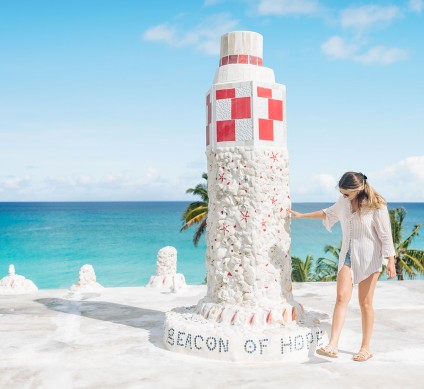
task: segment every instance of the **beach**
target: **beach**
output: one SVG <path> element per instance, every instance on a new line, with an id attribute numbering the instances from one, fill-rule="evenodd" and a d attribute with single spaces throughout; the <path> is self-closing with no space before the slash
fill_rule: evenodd
<path id="1" fill-rule="evenodd" d="M 192 285 L 175 293 L 142 287 L 128 287 L 106 288 L 99 292 L 74 294 L 66 289 L 47 289 L 24 295 L 0 296 L 0 388 L 150 388 L 155 387 L 178 388 L 230 388 L 234 387 L 253 388 L 275 388 L 280 386 L 302 388 L 400 388 L 418 388 L 422 385 L 424 362 L 424 332 L 421 327 L 424 322 L 424 281 L 378 282 L 374 303 L 376 319 L 372 343 L 373 358 L 365 363 L 354 362 L 351 357 L 360 347 L 361 322 L 355 287 L 346 322 L 340 342 L 339 358 L 333 359 L 314 355 L 307 363 L 258 362 L 252 363 L 223 362 L 175 353 L 165 350 L 162 340 L 164 313 L 174 308 L 195 305 L 206 293 L 206 285 Z M 293 283 L 294 297 L 308 309 L 331 314 L 335 297 L 335 283 Z"/>

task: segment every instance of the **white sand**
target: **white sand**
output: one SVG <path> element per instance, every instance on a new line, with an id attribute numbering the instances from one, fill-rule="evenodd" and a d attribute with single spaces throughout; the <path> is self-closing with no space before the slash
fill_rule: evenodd
<path id="1" fill-rule="evenodd" d="M 162 324 L 165 312 L 175 307 L 193 305 L 206 294 L 206 286 L 191 286 L 176 294 L 162 292 L 143 287 L 131 288 L 109 288 L 97 293 L 81 294 L 82 300 L 78 301 L 65 290 L 42 290 L 28 295 L 0 296 L 0 388 L 221 388 L 339 388 L 421 388 L 424 380 L 424 281 L 393 282 L 378 283 L 375 299 L 376 319 L 372 348 L 375 355 L 373 359 L 365 363 L 352 362 L 351 357 L 360 345 L 360 314 L 355 290 L 341 341 L 339 359 L 316 357 L 306 363 L 267 363 L 255 364 L 223 362 L 192 357 L 166 351 L 162 344 Z M 294 283 L 294 296 L 307 308 L 331 313 L 335 294 L 335 283 Z"/>

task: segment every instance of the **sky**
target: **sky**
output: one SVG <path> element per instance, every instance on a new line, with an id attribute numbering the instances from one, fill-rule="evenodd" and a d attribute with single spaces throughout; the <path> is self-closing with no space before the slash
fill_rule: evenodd
<path id="1" fill-rule="evenodd" d="M 219 62 L 220 36 L 230 31 L 247 30 L 262 33 L 264 41 L 263 65 L 274 70 L 277 82 L 287 86 L 287 122 L 291 197 L 293 202 L 334 201 L 338 196 L 337 181 L 345 171 L 359 171 L 367 175 L 369 183 L 389 201 L 424 201 L 424 0 L 378 1 L 270 0 L 203 0 L 193 1 L 79 0 L 47 1 L 0 0 L 0 201 L 177 201 L 195 199 L 185 190 L 202 181 L 201 175 L 206 169 L 205 142 L 205 94 L 210 87 Z"/>

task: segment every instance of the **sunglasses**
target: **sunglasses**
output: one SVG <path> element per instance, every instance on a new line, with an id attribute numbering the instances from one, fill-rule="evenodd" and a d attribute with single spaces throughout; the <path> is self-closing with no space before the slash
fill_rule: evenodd
<path id="1" fill-rule="evenodd" d="M 351 194 L 356 192 L 357 191 L 353 191 L 349 193 L 346 193 L 340 192 L 343 196 L 344 198 L 348 198 Z"/>

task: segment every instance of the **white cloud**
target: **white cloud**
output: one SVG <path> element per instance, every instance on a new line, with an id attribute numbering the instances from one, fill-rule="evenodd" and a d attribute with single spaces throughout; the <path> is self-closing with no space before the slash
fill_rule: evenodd
<path id="1" fill-rule="evenodd" d="M 390 48 L 391 47 L 380 46 L 376 46 L 371 48 L 363 54 L 357 55 L 354 58 L 355 61 L 360 62 L 366 64 L 380 64 L 384 65 L 396 62 L 407 59 L 409 55 L 406 50 L 394 47 Z"/>
<path id="2" fill-rule="evenodd" d="M 145 31 L 142 38 L 148 41 L 163 41 L 169 43 L 171 43 L 175 38 L 175 27 L 167 25 L 168 24 L 160 24 Z"/>
<path id="3" fill-rule="evenodd" d="M 407 50 L 394 47 L 378 46 L 372 47 L 365 51 L 359 52 L 361 48 L 360 45 L 346 40 L 338 36 L 333 36 L 321 45 L 322 50 L 326 56 L 332 59 L 340 59 L 349 60 L 369 65 L 373 64 L 380 65 L 385 65 L 407 59 L 409 57 Z"/>
<path id="4" fill-rule="evenodd" d="M 342 27 L 347 28 L 352 28 L 361 30 L 374 25 L 389 24 L 392 20 L 402 17 L 402 12 L 399 7 L 395 6 L 364 5 L 364 6 L 348 8 L 342 11 L 340 22 Z"/>
<path id="5" fill-rule="evenodd" d="M 3 191 L 12 190 L 16 191 L 20 191 L 24 190 L 29 186 L 31 181 L 29 176 L 19 177 L 11 176 L 13 177 L 8 177 L 0 181 L 0 189 Z"/>
<path id="6" fill-rule="evenodd" d="M 422 156 L 412 156 L 400 161 L 393 165 L 386 168 L 385 170 L 388 175 L 394 177 L 398 176 L 402 176 L 409 180 L 413 180 L 420 184 L 424 184 L 424 155 Z"/>
<path id="7" fill-rule="evenodd" d="M 379 171 L 374 173 L 370 179 L 370 183 L 389 201 L 409 201 L 424 202 L 424 155 L 420 156 L 414 156 L 408 157 L 392 165 L 386 167 Z"/>
<path id="8" fill-rule="evenodd" d="M 414 12 L 419 13 L 421 13 L 424 8 L 424 1 L 422 0 L 410 0 L 408 4 L 409 9 Z"/>
<path id="9" fill-rule="evenodd" d="M 225 33 L 234 30 L 239 23 L 238 20 L 234 20 L 227 14 L 215 14 L 205 19 L 200 24 L 188 31 L 182 31 L 182 29 L 176 26 L 172 26 L 166 23 L 155 26 L 145 31 L 143 35 L 144 40 L 160 42 L 164 42 L 174 47 L 194 46 L 198 50 L 203 53 L 209 55 L 214 55 L 219 54 L 220 42 L 220 37 Z"/>
<path id="10" fill-rule="evenodd" d="M 302 14 L 310 14 L 315 13 L 319 10 L 319 6 L 317 1 L 313 0 L 260 0 L 258 7 L 258 12 L 262 15 L 279 15 Z"/>
<path id="11" fill-rule="evenodd" d="M 344 39 L 338 36 L 333 36 L 321 45 L 323 52 L 329 57 L 335 59 L 348 59 L 352 57 L 358 49 L 357 46 L 344 40 Z"/>
<path id="12" fill-rule="evenodd" d="M 334 193 L 335 189 L 337 185 L 337 181 L 332 174 L 320 174 L 315 176 L 312 179 L 313 183 L 315 183 L 315 190 L 326 193 Z"/>
<path id="13" fill-rule="evenodd" d="M 291 188 L 293 201 L 296 202 L 310 201 L 319 202 L 325 202 L 333 199 L 334 201 L 338 196 L 337 184 L 338 180 L 332 174 L 322 173 L 323 174 L 318 174 L 311 177 L 305 177 L 296 183 L 295 177 L 291 180 L 294 181 Z"/>

